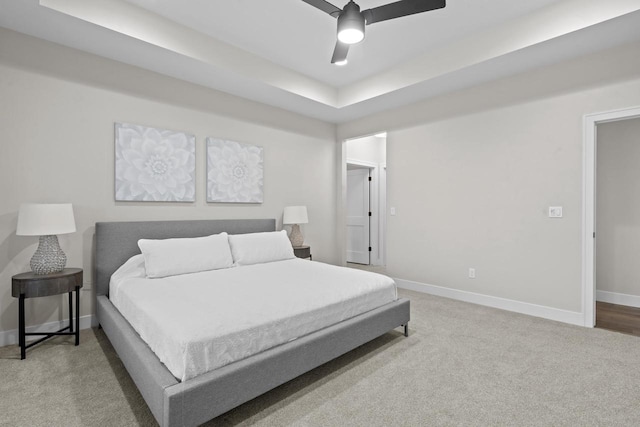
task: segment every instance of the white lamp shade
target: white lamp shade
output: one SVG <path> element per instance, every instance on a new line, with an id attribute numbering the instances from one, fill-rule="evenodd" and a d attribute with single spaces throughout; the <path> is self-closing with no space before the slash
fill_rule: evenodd
<path id="1" fill-rule="evenodd" d="M 16 234 L 24 236 L 38 236 L 55 235 L 71 233 L 76 231 L 75 221 L 72 206 L 72 204 L 24 204 L 20 205 Z"/>
<path id="2" fill-rule="evenodd" d="M 292 206 L 288 207 L 285 207 L 284 211 L 283 220 L 283 224 L 304 224 L 308 223 L 308 219 L 307 210 L 306 206 Z"/>

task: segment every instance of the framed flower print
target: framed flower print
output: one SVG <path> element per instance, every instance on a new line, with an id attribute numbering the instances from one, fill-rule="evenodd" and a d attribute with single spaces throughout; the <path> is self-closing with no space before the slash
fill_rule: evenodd
<path id="1" fill-rule="evenodd" d="M 207 202 L 234 203 L 263 203 L 263 147 L 210 137 L 206 139 L 207 147 Z"/>
<path id="2" fill-rule="evenodd" d="M 123 123 L 115 123 L 115 201 L 191 202 L 195 201 L 195 136 L 181 132 Z"/>

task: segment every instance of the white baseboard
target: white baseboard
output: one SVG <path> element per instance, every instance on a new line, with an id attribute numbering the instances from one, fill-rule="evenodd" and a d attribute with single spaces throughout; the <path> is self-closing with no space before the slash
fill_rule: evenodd
<path id="1" fill-rule="evenodd" d="M 60 321 L 51 322 L 41 325 L 30 326 L 26 327 L 26 332 L 32 332 L 36 331 L 41 332 L 54 332 L 68 325 L 68 320 Z M 2 346 L 18 344 L 18 330 L 0 331 L 0 347 Z M 94 315 L 80 316 L 80 330 L 97 326 L 97 320 Z M 35 336 L 31 336 L 26 338 L 29 340 L 36 340 L 41 337 Z"/>
<path id="2" fill-rule="evenodd" d="M 596 290 L 596 299 L 597 301 L 634 307 L 640 308 L 640 296 L 618 293 Z"/>
<path id="3" fill-rule="evenodd" d="M 507 299 L 449 288 L 432 285 L 401 279 L 394 279 L 398 287 L 401 288 L 434 295 L 462 301 L 491 307 L 547 319 L 553 320 L 575 325 L 584 326 L 584 313 L 565 310 Z"/>

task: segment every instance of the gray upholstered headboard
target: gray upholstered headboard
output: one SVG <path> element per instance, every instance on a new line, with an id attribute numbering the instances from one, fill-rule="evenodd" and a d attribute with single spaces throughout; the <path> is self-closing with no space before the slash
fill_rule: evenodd
<path id="1" fill-rule="evenodd" d="M 225 232 L 232 234 L 240 234 L 256 232 L 275 231 L 276 224 L 275 219 L 232 219 L 228 220 L 200 220 L 166 221 L 124 222 L 98 222 L 95 227 L 96 241 L 95 276 L 96 295 L 107 295 L 111 275 L 125 262 L 132 256 L 140 253 L 137 243 L 140 238 L 157 239 L 184 237 L 198 237 Z"/>

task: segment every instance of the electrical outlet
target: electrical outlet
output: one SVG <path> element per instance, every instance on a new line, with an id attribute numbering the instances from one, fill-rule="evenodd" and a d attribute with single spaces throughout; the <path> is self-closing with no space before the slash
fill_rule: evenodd
<path id="1" fill-rule="evenodd" d="M 395 207 L 391 207 L 390 210 L 390 214 L 391 216 L 395 216 L 396 214 L 396 209 Z"/>
<path id="2" fill-rule="evenodd" d="M 471 279 L 475 279 L 476 277 L 476 273 L 475 268 L 469 268 L 468 273 L 468 277 Z"/>

